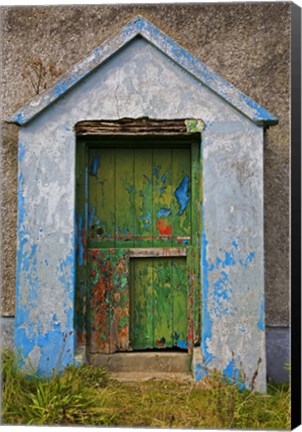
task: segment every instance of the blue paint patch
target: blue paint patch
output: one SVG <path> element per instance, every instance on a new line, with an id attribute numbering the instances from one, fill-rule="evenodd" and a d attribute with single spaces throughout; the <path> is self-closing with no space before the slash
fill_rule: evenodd
<path id="1" fill-rule="evenodd" d="M 166 177 L 164 174 L 161 179 L 162 183 L 165 183 L 166 179 Z"/>
<path id="2" fill-rule="evenodd" d="M 233 242 L 232 240 L 232 245 L 237 249 L 238 249 L 238 245 L 239 246 L 237 241 L 235 239 Z"/>
<path id="3" fill-rule="evenodd" d="M 225 258 L 223 262 L 222 261 L 222 265 L 225 269 L 226 266 L 232 266 L 236 264 L 235 260 L 232 254 L 233 253 L 231 253 L 227 251 L 225 251 Z"/>
<path id="4" fill-rule="evenodd" d="M 221 299 L 226 300 L 230 301 L 231 299 L 231 295 L 230 295 L 232 290 L 228 290 L 229 277 L 228 276 L 225 272 L 221 272 L 221 277 L 216 281 L 215 281 L 213 285 L 214 289 L 214 295 L 216 298 L 223 298 Z M 220 306 L 222 306 L 222 303 L 220 303 Z"/>
<path id="5" fill-rule="evenodd" d="M 48 265 L 48 260 L 46 259 L 45 258 L 44 262 L 47 267 Z"/>
<path id="6" fill-rule="evenodd" d="M 215 268 L 215 266 L 212 262 L 210 266 L 208 266 L 208 271 L 213 271 Z"/>
<path id="7" fill-rule="evenodd" d="M 174 194 L 179 204 L 180 208 L 177 214 L 178 216 L 182 215 L 188 204 L 190 200 L 189 193 L 188 194 L 189 188 L 189 177 L 185 176 L 180 184 L 176 190 Z"/>
<path id="8" fill-rule="evenodd" d="M 165 208 L 160 208 L 158 212 L 158 218 L 168 217 L 171 213 L 172 212 L 171 209 Z"/>
<path id="9" fill-rule="evenodd" d="M 156 165 L 153 170 L 153 174 L 158 180 L 159 176 L 159 172 L 161 168 L 161 166 L 157 165 Z"/>
<path id="10" fill-rule="evenodd" d="M 124 230 L 125 235 L 126 234 L 129 234 L 130 232 L 130 230 L 128 228 Z"/>
<path id="11" fill-rule="evenodd" d="M 100 157 L 99 155 L 95 155 L 93 158 L 90 169 L 89 174 L 93 176 L 97 176 L 98 168 L 99 170 L 100 161 Z"/>
<path id="12" fill-rule="evenodd" d="M 147 215 L 144 215 L 139 218 L 143 221 L 144 221 L 145 225 L 144 223 L 144 230 L 145 230 L 150 226 L 152 221 L 151 214 L 149 210 L 147 210 Z"/>
<path id="13" fill-rule="evenodd" d="M 185 240 L 187 239 L 183 240 L 182 239 L 182 244 L 189 244 L 189 240 Z"/>
<path id="14" fill-rule="evenodd" d="M 227 381 L 233 384 L 237 384 L 237 385 L 240 390 L 244 390 L 245 388 L 245 383 L 243 379 L 241 377 L 240 370 L 237 368 L 235 368 L 235 361 L 233 357 L 232 359 L 227 366 L 223 371 L 223 374 Z"/>
<path id="15" fill-rule="evenodd" d="M 260 311 L 260 315 L 259 320 L 257 324 L 257 326 L 260 330 L 264 332 L 265 330 L 265 323 L 264 316 L 265 302 L 264 293 L 262 292 L 261 300 Z"/>
<path id="16" fill-rule="evenodd" d="M 250 252 L 249 254 L 244 261 L 240 260 L 240 262 L 246 269 L 248 265 L 248 264 L 252 262 L 255 256 L 255 253 L 254 252 Z"/>
<path id="17" fill-rule="evenodd" d="M 21 162 L 22 161 L 25 154 L 25 149 L 23 144 L 19 141 L 18 146 L 18 160 Z"/>
<path id="18" fill-rule="evenodd" d="M 222 260 L 218 257 L 216 257 L 216 268 L 217 270 L 222 262 Z M 214 268 L 214 265 L 213 266 Z"/>
<path id="19" fill-rule="evenodd" d="M 181 349 L 187 349 L 188 347 L 188 345 L 186 341 L 178 340 L 177 341 L 177 347 Z"/>
<path id="20" fill-rule="evenodd" d="M 54 370 L 60 372 L 64 370 L 69 365 L 73 363 L 74 341 L 73 331 L 63 333 L 60 329 L 60 325 L 58 325 L 51 331 L 49 331 L 45 334 L 39 334 L 37 340 L 37 344 L 41 349 L 41 354 L 38 365 L 37 374 L 41 376 L 51 376 Z"/>

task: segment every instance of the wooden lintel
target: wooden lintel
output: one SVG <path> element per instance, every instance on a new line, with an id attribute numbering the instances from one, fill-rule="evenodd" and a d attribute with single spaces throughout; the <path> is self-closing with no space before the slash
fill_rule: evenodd
<path id="1" fill-rule="evenodd" d="M 172 248 L 130 248 L 129 251 L 129 256 L 130 258 L 139 257 L 143 258 L 144 257 L 172 257 L 185 256 L 187 255 L 187 251 L 185 247 L 181 248 L 176 248 L 170 247 Z"/>
<path id="2" fill-rule="evenodd" d="M 131 119 L 125 118 L 120 120 L 100 121 L 102 120 L 82 121 L 75 125 L 75 131 L 78 136 L 93 135 L 135 135 L 139 134 L 144 135 L 191 135 L 195 133 L 189 132 L 185 123 L 185 119 L 169 120 L 157 120 L 144 118 L 138 119 Z"/>

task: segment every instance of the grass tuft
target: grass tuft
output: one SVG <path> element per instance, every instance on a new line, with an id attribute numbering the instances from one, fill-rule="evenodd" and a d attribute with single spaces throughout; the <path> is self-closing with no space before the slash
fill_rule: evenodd
<path id="1" fill-rule="evenodd" d="M 78 367 L 69 366 L 61 376 L 55 374 L 48 380 L 33 375 L 25 377 L 16 366 L 14 356 L 5 350 L 2 355 L 2 424 L 55 425 L 91 425 L 170 428 L 198 428 L 275 429 L 290 429 L 290 390 L 288 385 L 269 385 L 268 393 L 264 395 L 250 390 L 239 391 L 237 386 L 226 382 L 217 375 L 198 383 L 189 383 L 151 380 L 144 382 L 136 382 L 122 383 L 112 380 L 104 369 L 86 365 Z"/>

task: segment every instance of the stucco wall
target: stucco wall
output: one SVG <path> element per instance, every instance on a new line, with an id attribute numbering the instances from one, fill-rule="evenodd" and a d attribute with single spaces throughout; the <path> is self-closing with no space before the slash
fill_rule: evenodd
<path id="1" fill-rule="evenodd" d="M 81 120 L 149 117 L 158 119 L 195 118 L 204 120 L 206 130 L 202 133 L 203 199 L 202 270 L 202 349 L 204 362 L 194 363 L 198 380 L 208 371 L 204 368 L 220 370 L 232 378 L 242 368 L 246 385 L 250 385 L 258 363 L 262 358 L 255 384 L 258 390 L 264 391 L 266 373 L 263 292 L 264 288 L 263 255 L 263 128 L 255 124 L 175 63 L 159 50 L 141 37 L 137 37 L 110 58 L 79 84 L 25 126 L 20 128 L 19 144 L 18 235 L 16 345 L 41 373 L 48 373 L 60 363 L 61 367 L 72 361 L 74 349 L 73 307 L 75 263 L 75 221 L 74 217 L 75 181 L 75 144 L 74 125 Z M 156 33 L 149 27 L 146 32 L 152 40 Z M 163 41 L 159 48 L 167 47 Z"/>
<path id="2" fill-rule="evenodd" d="M 185 5 L 49 7 L 2 8 L 2 22 L 3 52 L 2 62 L 3 86 L 3 116 L 8 115 L 32 97 L 33 89 L 29 77 L 24 76 L 26 64 L 38 57 L 46 68 L 45 83 L 51 84 L 59 73 L 65 72 L 134 15 L 141 14 L 253 99 L 280 118 L 279 125 L 269 129 L 266 133 L 266 140 L 264 152 L 265 196 L 265 260 L 266 318 L 267 324 L 281 326 L 288 324 L 288 183 L 289 141 L 289 59 L 290 3 L 268 4 Z M 17 187 L 17 143 L 15 126 L 6 126 L 3 132 L 3 145 L 1 155 L 3 173 L 1 210 L 3 243 L 2 248 L 3 296 L 3 315 L 13 315 L 15 302 L 15 275 Z"/>

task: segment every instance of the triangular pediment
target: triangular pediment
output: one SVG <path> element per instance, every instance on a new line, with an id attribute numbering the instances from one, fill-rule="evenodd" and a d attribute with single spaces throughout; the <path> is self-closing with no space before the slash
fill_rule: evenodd
<path id="1" fill-rule="evenodd" d="M 21 126 L 27 124 L 41 112 L 48 108 L 55 102 L 79 83 L 127 44 L 138 36 L 142 37 L 172 60 L 179 66 L 231 106 L 248 118 L 257 125 L 264 126 L 276 124 L 279 120 L 262 107 L 248 97 L 219 75 L 210 69 L 202 62 L 191 54 L 147 20 L 140 16 L 137 16 L 129 22 L 115 35 L 100 45 L 80 62 L 65 74 L 53 85 L 44 92 L 36 97 L 13 114 L 7 121 Z"/>

